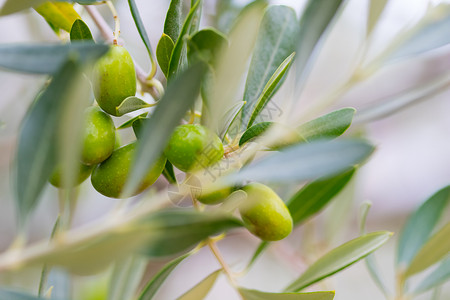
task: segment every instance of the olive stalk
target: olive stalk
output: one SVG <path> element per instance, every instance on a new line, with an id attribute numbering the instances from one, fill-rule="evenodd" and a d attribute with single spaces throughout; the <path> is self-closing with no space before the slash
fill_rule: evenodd
<path id="1" fill-rule="evenodd" d="M 120 33 L 120 20 L 118 16 L 117 11 L 115 7 L 111 1 L 106 1 L 103 3 L 106 3 L 110 10 L 112 14 L 114 19 L 115 27 L 113 34 L 114 38 L 113 39 L 113 44 L 116 45 L 118 44 L 118 41 Z"/>

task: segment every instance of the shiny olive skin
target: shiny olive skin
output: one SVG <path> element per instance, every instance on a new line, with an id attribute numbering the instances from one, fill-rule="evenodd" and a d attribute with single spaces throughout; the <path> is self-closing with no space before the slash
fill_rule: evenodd
<path id="1" fill-rule="evenodd" d="M 234 190 L 230 187 L 226 187 L 218 190 L 212 191 L 212 192 L 207 189 L 202 189 L 202 192 L 198 195 L 197 196 L 197 200 L 202 203 L 208 205 L 213 205 L 218 204 L 224 201 L 233 191 Z"/>
<path id="2" fill-rule="evenodd" d="M 164 152 L 168 160 L 176 167 L 182 171 L 194 171 L 206 168 L 218 162 L 223 156 L 224 152 L 223 145 L 219 137 L 204 126 L 193 124 L 185 124 L 177 127 L 174 131 Z"/>
<path id="3" fill-rule="evenodd" d="M 285 204 L 273 190 L 263 184 L 257 183 L 252 183 L 242 188 L 247 194 L 247 199 L 240 205 L 239 210 L 245 226 L 249 231 L 263 240 L 268 241 L 275 241 L 283 239 L 289 235 L 293 228 L 293 221 L 289 211 Z"/>
<path id="4" fill-rule="evenodd" d="M 126 183 L 131 166 L 137 143 L 131 143 L 115 150 L 109 158 L 100 164 L 96 166 L 92 173 L 91 180 L 92 185 L 97 191 L 105 196 L 113 198 L 120 198 L 124 187 Z M 163 156 L 156 161 L 156 163 L 150 169 L 137 190 L 134 195 L 137 195 L 153 184 L 161 174 L 164 168 L 167 159 Z"/>
<path id="5" fill-rule="evenodd" d="M 99 60 L 95 66 L 93 74 L 93 85 L 95 98 L 100 107 L 106 112 L 114 116 L 118 116 L 116 109 L 123 101 L 126 97 L 135 96 L 136 92 L 136 74 L 134 64 L 130 54 L 124 47 L 116 45 L 111 47 L 108 53 Z"/>
<path id="6" fill-rule="evenodd" d="M 88 166 L 80 163 L 79 165 L 78 163 L 79 169 L 79 171 L 72 186 L 63 186 L 62 177 L 62 169 L 61 165 L 57 165 L 53 171 L 49 179 L 49 182 L 54 186 L 58 188 L 71 188 L 77 186 L 83 182 L 88 178 L 91 173 L 93 168 L 92 166 Z"/>
<path id="7" fill-rule="evenodd" d="M 112 153 L 114 149 L 116 140 L 116 132 L 114 124 L 111 117 L 102 111 L 97 107 L 92 106 L 87 108 L 84 114 L 85 120 L 85 124 L 82 135 L 82 142 L 83 144 L 81 154 L 81 163 L 88 165 L 92 165 L 100 163 L 108 158 Z"/>

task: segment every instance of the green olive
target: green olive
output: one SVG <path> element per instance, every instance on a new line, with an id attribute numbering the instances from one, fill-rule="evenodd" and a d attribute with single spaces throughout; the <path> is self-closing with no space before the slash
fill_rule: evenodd
<path id="1" fill-rule="evenodd" d="M 273 190 L 263 184 L 257 183 L 252 183 L 242 188 L 247 194 L 247 198 L 239 207 L 240 213 L 246 227 L 249 231 L 263 240 L 272 241 L 281 240 L 289 235 L 293 228 L 293 221 L 289 211 L 285 204 Z"/>
<path id="2" fill-rule="evenodd" d="M 93 167 L 89 166 L 79 163 L 78 165 L 79 169 L 73 185 L 71 186 L 64 186 L 62 180 L 62 167 L 59 163 L 53 171 L 49 179 L 49 182 L 54 186 L 58 188 L 69 188 L 77 186 L 87 179 L 91 173 Z"/>
<path id="3" fill-rule="evenodd" d="M 94 188 L 100 193 L 108 197 L 119 199 L 128 178 L 137 143 L 131 143 L 115 150 L 109 158 L 97 166 L 94 170 L 91 177 L 91 182 Z M 161 174 L 164 168 L 167 159 L 163 156 L 156 161 L 152 168 L 150 168 L 146 176 L 142 180 L 138 189 L 134 195 L 138 194 L 153 184 Z"/>
<path id="4" fill-rule="evenodd" d="M 197 200 L 202 203 L 208 205 L 213 205 L 218 204 L 222 202 L 232 193 L 233 189 L 229 187 L 225 187 L 227 188 L 217 189 L 219 190 L 210 191 L 207 189 L 202 188 L 202 192 L 197 195 Z"/>
<path id="5" fill-rule="evenodd" d="M 116 107 L 120 105 L 124 99 L 131 96 L 135 96 L 136 92 L 136 74 L 133 61 L 129 53 L 124 47 L 115 45 L 109 51 L 109 52 L 98 61 L 94 69 L 93 78 L 94 93 L 98 104 L 104 111 L 112 115 L 117 116 Z"/>
<path id="6" fill-rule="evenodd" d="M 165 150 L 165 154 L 170 162 L 176 167 L 182 171 L 194 171 L 208 167 L 218 162 L 222 158 L 224 151 L 222 143 L 219 137 L 204 126 L 192 124 L 188 124 L 178 126 L 173 133 Z"/>
<path id="7" fill-rule="evenodd" d="M 100 163 L 108 158 L 113 152 L 115 144 L 115 126 L 110 116 L 103 112 L 97 107 L 93 107 L 86 108 L 85 115 L 85 124 L 83 131 L 82 141 L 83 145 L 81 153 L 81 163 L 88 165 L 92 165 Z"/>

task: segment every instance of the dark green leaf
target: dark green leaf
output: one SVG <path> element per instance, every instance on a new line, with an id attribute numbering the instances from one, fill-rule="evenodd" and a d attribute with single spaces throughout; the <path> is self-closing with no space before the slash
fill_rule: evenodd
<path id="1" fill-rule="evenodd" d="M 174 43 L 177 41 L 181 31 L 182 25 L 182 8 L 183 0 L 171 0 L 169 8 L 166 15 L 164 26 L 164 34 L 168 35 Z"/>
<path id="2" fill-rule="evenodd" d="M 261 135 L 273 124 L 275 123 L 271 122 L 262 122 L 257 124 L 256 124 L 247 129 L 241 137 L 239 141 L 239 146 L 241 146 L 250 141 L 251 141 Z"/>
<path id="3" fill-rule="evenodd" d="M 367 25 L 366 36 L 370 36 L 373 30 L 377 24 L 380 17 L 385 8 L 385 7 L 388 2 L 388 0 L 370 0 L 369 5 L 368 16 L 367 21 Z"/>
<path id="4" fill-rule="evenodd" d="M 406 268 L 411 262 L 418 252 L 428 240 L 432 233 L 446 207 L 450 202 L 450 186 L 447 186 L 434 194 L 415 211 L 409 218 L 400 235 L 397 254 L 397 264 L 400 269 Z"/>
<path id="5" fill-rule="evenodd" d="M 450 279 L 450 257 L 446 259 L 433 271 L 420 283 L 414 291 L 415 294 L 417 294 L 425 292 L 429 290 L 442 284 Z"/>
<path id="6" fill-rule="evenodd" d="M 83 43 L 78 42 L 65 45 L 37 44 L 32 45 L 16 44 L 6 44 L 0 45 L 0 68 L 3 68 L 15 71 L 39 74 L 49 74 L 54 73 L 59 70 L 61 66 L 69 57 L 73 57 L 83 62 L 96 60 L 108 51 L 109 46 Z"/>
<path id="7" fill-rule="evenodd" d="M 325 115 L 299 126 L 298 130 L 300 134 L 305 140 L 309 141 L 317 139 L 330 138 L 335 138 L 343 134 L 348 128 L 351 125 L 353 117 L 355 113 L 355 108 L 344 108 Z"/>
<path id="8" fill-rule="evenodd" d="M 187 47 L 186 42 L 184 38 L 188 33 L 192 20 L 196 12 L 199 7 L 201 0 L 197 0 L 196 4 L 192 7 L 184 23 L 178 39 L 176 40 L 172 54 L 169 64 L 168 74 L 168 78 L 171 78 L 182 71 L 187 67 Z"/>
<path id="9" fill-rule="evenodd" d="M 167 179 L 170 184 L 175 184 L 177 183 L 177 179 L 176 179 L 173 167 L 173 166 L 167 159 L 165 167 L 163 171 L 163 176 Z"/>
<path id="10" fill-rule="evenodd" d="M 247 125 L 247 129 L 252 125 L 261 112 L 266 106 L 282 82 L 291 64 L 295 54 L 294 52 L 283 61 L 270 78 L 256 101 L 253 103 L 255 104 L 252 111 L 250 113 L 250 119 Z"/>
<path id="11" fill-rule="evenodd" d="M 163 34 L 160 39 L 157 46 L 156 53 L 157 59 L 160 67 L 163 73 L 166 77 L 167 78 L 168 77 L 169 65 L 170 60 L 174 46 L 174 43 L 170 37 L 169 35 Z"/>
<path id="12" fill-rule="evenodd" d="M 196 32 L 193 36 L 189 38 L 188 43 L 188 58 L 190 63 L 194 63 L 200 60 L 213 66 L 216 59 L 217 59 L 220 52 L 227 44 L 227 38 L 220 32 L 212 28 L 208 28 Z"/>
<path id="13" fill-rule="evenodd" d="M 285 183 L 295 181 L 295 182 L 332 176 L 344 171 L 347 169 L 363 162 L 374 150 L 373 146 L 362 140 L 342 140 L 338 141 L 315 141 L 310 143 L 294 145 L 281 151 L 267 156 L 241 169 L 240 172 L 229 175 L 224 179 L 233 182 L 239 182 L 246 180 L 264 181 Z"/>
<path id="14" fill-rule="evenodd" d="M 130 96 L 123 100 L 123 102 L 117 107 L 116 108 L 117 115 L 120 116 L 124 115 L 124 114 L 132 112 L 137 110 L 154 106 L 154 104 L 149 104 L 139 98 L 134 96 Z"/>
<path id="15" fill-rule="evenodd" d="M 325 179 L 320 179 L 306 185 L 287 201 L 287 206 L 293 218 L 294 224 L 299 224 L 305 221 L 325 207 L 347 184 L 353 176 L 355 172 L 355 168 L 350 169 L 350 170 L 331 178 Z"/>
<path id="16" fill-rule="evenodd" d="M 160 287 L 164 282 L 170 274 L 181 262 L 192 254 L 192 252 L 183 255 L 171 261 L 164 266 L 151 280 L 146 286 L 137 300 L 149 300 L 153 299 L 153 298 Z"/>
<path id="17" fill-rule="evenodd" d="M 73 24 L 71 29 L 70 32 L 70 40 L 73 41 L 78 40 L 93 41 L 93 38 L 88 26 L 80 19 L 77 19 Z"/>
<path id="18" fill-rule="evenodd" d="M 239 288 L 239 292 L 244 299 L 245 300 L 330 300 L 334 299 L 335 294 L 333 291 L 325 292 L 297 293 L 273 293 L 263 292 L 255 290 L 251 290 L 242 288 Z"/>
<path id="19" fill-rule="evenodd" d="M 295 51 L 296 45 L 296 38 L 298 35 L 298 23 L 295 11 L 291 8 L 284 6 L 270 6 L 267 10 L 262 19 L 261 25 L 247 77 L 243 100 L 247 101 L 242 114 L 244 124 L 248 124 L 247 128 L 252 125 L 249 121 L 267 84 L 277 69 L 286 59 L 290 55 Z M 273 88 L 266 101 L 268 101 L 274 92 L 277 84 L 283 81 L 284 72 L 278 80 Z"/>
<path id="20" fill-rule="evenodd" d="M 134 0 L 128 0 L 128 2 L 133 19 L 140 36 L 148 52 L 150 58 L 153 62 L 153 53 L 151 48 L 151 44 L 149 38 L 142 20 L 140 16 L 139 11 L 136 4 Z"/>
<path id="21" fill-rule="evenodd" d="M 124 192 L 125 195 L 130 194 L 137 188 L 141 179 L 155 160 L 159 158 L 172 132 L 185 114 L 189 107 L 193 105 L 199 94 L 201 79 L 205 68 L 201 65 L 195 65 L 179 75 L 176 79 L 170 82 L 164 95 L 156 107 L 152 116 L 141 130 L 142 137 L 139 141 L 131 172 Z"/>
<path id="22" fill-rule="evenodd" d="M 123 129 L 131 127 L 136 120 L 141 119 L 145 119 L 148 113 L 144 113 L 139 115 L 135 117 L 134 117 L 120 125 L 117 129 Z"/>
<path id="23" fill-rule="evenodd" d="M 222 271 L 222 269 L 219 269 L 208 276 L 195 286 L 177 299 L 178 300 L 195 300 L 204 299 L 208 294 L 211 289 L 214 285 L 218 277 Z"/>
<path id="24" fill-rule="evenodd" d="M 392 234 L 391 233 L 384 231 L 367 234 L 352 240 L 332 250 L 320 258 L 312 265 L 296 280 L 287 287 L 285 291 L 299 291 L 307 287 L 348 267 L 371 253 L 386 243 Z"/>

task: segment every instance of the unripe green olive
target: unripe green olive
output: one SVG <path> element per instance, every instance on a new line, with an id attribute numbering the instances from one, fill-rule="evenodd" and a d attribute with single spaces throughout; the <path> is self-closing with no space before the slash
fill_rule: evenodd
<path id="1" fill-rule="evenodd" d="M 110 116 L 103 112 L 97 107 L 92 106 L 87 108 L 84 115 L 85 117 L 85 124 L 83 131 L 82 141 L 83 145 L 81 153 L 81 163 L 88 165 L 92 165 L 97 164 L 107 159 L 112 153 L 114 149 L 116 132 L 114 124 Z"/>
<path id="2" fill-rule="evenodd" d="M 202 203 L 208 205 L 213 205 L 218 204 L 222 202 L 232 193 L 233 189 L 230 187 L 225 187 L 227 188 L 217 189 L 219 190 L 210 191 L 207 189 L 202 189 L 201 194 L 200 192 L 197 196 L 197 200 Z"/>
<path id="3" fill-rule="evenodd" d="M 93 168 L 92 166 L 88 166 L 80 163 L 78 164 L 77 164 L 79 169 L 77 173 L 72 186 L 64 186 L 62 178 L 62 167 L 59 163 L 53 171 L 49 179 L 49 182 L 54 186 L 58 188 L 71 188 L 77 186 L 87 179 L 91 173 Z"/>
<path id="4" fill-rule="evenodd" d="M 136 92 L 136 74 L 133 61 L 128 51 L 122 46 L 114 45 L 109 51 L 109 52 L 98 61 L 94 69 L 93 80 L 94 93 L 98 104 L 104 111 L 112 115 L 117 116 L 116 107 L 120 105 L 124 99 L 131 96 L 135 96 Z"/>
<path id="5" fill-rule="evenodd" d="M 293 228 L 293 221 L 289 211 L 285 204 L 273 190 L 263 184 L 257 183 L 252 183 L 242 188 L 247 194 L 247 199 L 240 205 L 239 210 L 245 226 L 249 231 L 263 240 L 272 241 L 281 240 L 289 235 Z"/>
<path id="6" fill-rule="evenodd" d="M 94 188 L 100 193 L 108 197 L 119 199 L 128 178 L 137 143 L 131 143 L 115 150 L 109 158 L 100 164 L 96 166 L 92 173 L 91 182 Z M 167 159 L 162 155 L 149 170 L 146 176 L 142 180 L 139 187 L 134 195 L 141 193 L 144 190 L 154 183 L 161 174 L 164 168 Z"/>
<path id="7" fill-rule="evenodd" d="M 224 151 L 222 143 L 219 137 L 204 126 L 193 124 L 185 124 L 177 127 L 173 133 L 165 150 L 165 154 L 167 158 L 174 166 L 183 171 L 195 171 L 204 168 L 206 168 L 216 163 L 222 158 Z"/>

